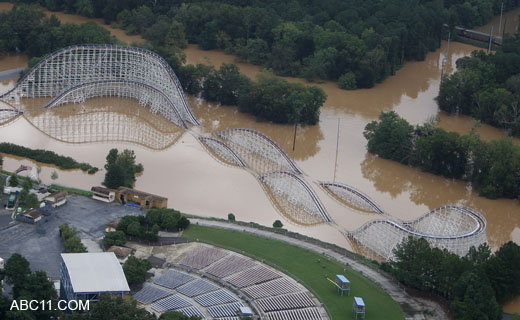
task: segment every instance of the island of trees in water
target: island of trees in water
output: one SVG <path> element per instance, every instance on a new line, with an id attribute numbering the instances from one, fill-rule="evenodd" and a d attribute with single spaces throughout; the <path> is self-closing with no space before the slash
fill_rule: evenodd
<path id="1" fill-rule="evenodd" d="M 368 141 L 368 151 L 382 157 L 405 164 L 418 167 L 425 171 L 451 178 L 464 179 L 471 182 L 478 192 L 482 195 L 489 198 L 520 198 L 520 148 L 509 138 L 487 142 L 482 141 L 477 134 L 461 135 L 435 127 L 435 123 L 431 122 L 414 127 L 394 112 L 392 111 L 387 113 L 382 113 L 378 121 L 373 121 L 365 126 L 364 136 Z"/>
<path id="2" fill-rule="evenodd" d="M 453 114 L 467 114 L 494 126 L 505 129 L 511 135 L 519 137 L 520 135 L 520 34 L 509 37 L 505 37 L 503 45 L 496 53 L 488 55 L 482 51 L 474 51 L 471 56 L 462 58 L 457 61 L 457 71 L 453 74 L 443 78 L 437 100 L 440 109 Z"/>

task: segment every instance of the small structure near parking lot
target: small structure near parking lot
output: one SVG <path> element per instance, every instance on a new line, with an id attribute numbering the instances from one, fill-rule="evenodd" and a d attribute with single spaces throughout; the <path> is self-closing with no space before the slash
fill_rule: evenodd
<path id="1" fill-rule="evenodd" d="M 29 210 L 24 212 L 17 215 L 16 219 L 23 222 L 34 224 L 41 222 L 43 217 L 43 213 L 38 209 L 31 209 Z"/>
<path id="2" fill-rule="evenodd" d="M 46 197 L 45 198 L 46 201 L 50 202 L 53 208 L 59 207 L 60 206 L 66 203 L 67 199 L 66 200 L 68 193 L 67 191 L 57 191 L 59 192 L 55 192 Z"/>
<path id="3" fill-rule="evenodd" d="M 138 207 L 146 209 L 157 208 L 166 208 L 168 199 L 160 196 L 151 194 L 141 191 L 124 187 L 119 187 L 116 193 L 117 200 L 124 204 Z"/>
<path id="4" fill-rule="evenodd" d="M 115 199 L 115 192 L 114 190 L 103 187 L 102 187 L 95 186 L 91 188 L 92 194 L 92 199 L 93 199 L 109 203 L 113 202 Z"/>

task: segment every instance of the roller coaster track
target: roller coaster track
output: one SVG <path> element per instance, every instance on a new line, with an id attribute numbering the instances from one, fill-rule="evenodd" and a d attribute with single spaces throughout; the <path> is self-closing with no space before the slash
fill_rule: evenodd
<path id="1" fill-rule="evenodd" d="M 240 156 L 234 151 L 225 143 L 217 139 L 210 137 L 200 136 L 199 139 L 202 143 L 206 145 L 215 144 L 219 147 L 216 147 L 220 149 L 223 151 L 218 154 L 227 160 L 228 156 L 234 163 L 241 167 L 246 167 L 248 166 L 246 162 L 242 160 Z M 213 149 L 216 149 L 215 147 L 209 146 Z M 225 153 L 223 152 L 227 153 L 225 155 L 220 153 Z M 216 150 L 214 151 L 217 152 Z"/>
<path id="2" fill-rule="evenodd" d="M 87 99 L 97 97 L 102 97 L 113 96 L 131 98 L 139 100 L 141 104 L 145 105 L 151 103 L 151 112 L 155 113 L 159 112 L 166 118 L 184 128 L 188 128 L 182 117 L 171 101 L 163 92 L 150 85 L 141 82 L 130 80 L 100 80 L 96 81 L 84 83 L 68 88 L 64 90 L 40 108 L 46 109 L 50 109 L 66 103 L 81 103 Z M 163 99 L 152 98 L 146 99 L 147 96 L 157 95 Z M 157 105 L 166 105 L 168 108 L 162 108 Z M 169 111 L 173 111 L 173 115 Z"/>
<path id="3" fill-rule="evenodd" d="M 295 181 L 303 188 L 314 204 L 322 219 L 326 222 L 332 222 L 332 221 L 323 205 L 315 193 L 307 183 L 301 178 L 297 175 L 291 172 L 283 171 L 275 171 L 277 172 L 272 172 L 264 174 L 259 177 L 259 180 L 267 184 L 270 184 L 268 178 L 274 176 L 284 176 L 289 178 Z"/>
<path id="4" fill-rule="evenodd" d="M 380 256 L 386 259 L 392 259 L 393 255 L 393 249 L 408 236 L 425 239 L 433 246 L 448 250 L 461 256 L 466 254 L 472 246 L 476 247 L 487 241 L 485 232 L 487 224 L 486 219 L 479 213 L 474 210 L 467 207 L 456 205 L 447 205 L 435 209 L 414 220 L 406 222 L 400 222 L 389 219 L 378 219 L 366 223 L 354 231 L 345 231 L 344 234 L 350 239 L 355 240 L 363 246 Z M 459 215 L 454 218 L 452 214 L 445 214 L 448 212 L 453 212 Z"/>
<path id="5" fill-rule="evenodd" d="M 354 195 L 359 198 L 371 207 L 376 213 L 380 214 L 385 215 L 386 213 L 378 204 L 369 197 L 362 192 L 353 187 L 349 186 L 345 184 L 332 182 L 318 182 L 320 186 L 324 188 L 328 191 L 332 193 L 340 198 L 343 198 L 338 194 L 331 188 L 338 188 L 343 190 Z"/>
<path id="6" fill-rule="evenodd" d="M 11 104 L 18 104 L 20 98 L 33 97 L 53 97 L 67 90 L 80 85 L 104 80 L 121 81 L 133 81 L 147 85 L 162 93 L 170 102 L 183 121 L 187 121 L 195 125 L 200 124 L 189 106 L 187 98 L 177 77 L 167 62 L 157 54 L 145 49 L 134 47 L 125 47 L 109 45 L 75 45 L 58 50 L 44 58 L 19 80 L 15 87 L 0 96 L 1 99 Z"/>
<path id="7" fill-rule="evenodd" d="M 301 174 L 302 172 L 297 166 L 289 155 L 274 141 L 270 138 L 264 134 L 256 130 L 248 128 L 234 128 L 215 133 L 217 136 L 225 140 L 231 140 L 233 143 L 238 144 L 242 147 L 248 149 L 249 152 L 251 152 L 251 146 L 246 146 L 243 141 L 247 135 L 254 137 L 274 150 L 277 155 L 280 156 L 292 171 L 297 174 Z M 237 133 L 241 135 L 242 141 L 235 140 L 231 137 Z M 261 154 L 259 155 L 265 158 L 269 158 L 269 155 L 266 151 L 266 154 Z M 277 160 L 273 160 L 271 157 L 271 160 L 275 161 Z"/>

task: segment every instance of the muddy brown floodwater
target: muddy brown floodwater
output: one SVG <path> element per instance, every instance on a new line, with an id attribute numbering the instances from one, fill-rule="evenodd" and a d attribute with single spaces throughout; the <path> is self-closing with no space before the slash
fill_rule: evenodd
<path id="1" fill-rule="evenodd" d="M 368 195 L 392 215 L 402 219 L 413 219 L 430 210 L 445 204 L 456 203 L 471 207 L 483 213 L 487 220 L 487 235 L 490 246 L 495 249 L 510 239 L 520 244 L 520 201 L 507 199 L 491 200 L 478 196 L 467 183 L 437 176 L 368 154 L 362 132 L 367 123 L 376 119 L 382 111 L 394 110 L 413 124 L 419 124 L 436 115 L 440 116 L 440 128 L 467 134 L 475 124 L 472 118 L 463 116 L 455 117 L 440 112 L 434 100 L 439 88 L 442 62 L 446 58 L 444 72 L 452 73 L 456 60 L 479 48 L 453 42 L 448 53 L 445 41 L 440 49 L 427 55 L 424 61 L 406 63 L 398 72 L 373 88 L 350 91 L 340 90 L 333 81 L 317 84 L 326 91 L 328 98 L 321 110 L 319 125 L 298 128 L 295 149 L 292 150 L 294 127 L 255 121 L 254 117 L 241 113 L 234 107 L 211 104 L 195 97 L 189 97 L 192 108 L 202 124 L 198 130 L 204 133 L 238 127 L 250 127 L 261 131 L 276 140 L 296 161 L 305 174 L 308 181 L 335 181 L 352 185 Z M 116 99 L 93 99 L 80 106 L 65 106 L 32 117 L 20 118 L 0 128 L 0 141 L 8 141 L 29 147 L 49 149 L 102 168 L 110 147 L 134 149 L 139 162 L 143 163 L 145 171 L 137 180 L 135 188 L 169 197 L 169 206 L 194 214 L 224 218 L 231 212 L 240 220 L 270 225 L 280 218 L 288 229 L 349 248 L 351 244 L 341 235 L 341 230 L 353 230 L 375 217 L 356 212 L 338 204 L 316 185 L 312 186 L 338 226 L 324 225 L 305 227 L 293 224 L 278 213 L 253 175 L 241 169 L 227 166 L 216 161 L 189 132 L 179 133 L 173 125 L 166 124 L 133 101 Z M 259 67 L 235 61 L 235 57 L 219 51 L 204 51 L 191 44 L 185 51 L 188 63 L 203 63 L 217 66 L 230 62 L 237 63 L 243 73 L 253 78 L 260 71 Z M 103 181 L 104 171 L 91 176 L 77 170 L 67 171 L 59 170 L 58 183 L 87 189 Z M 72 131 L 88 126 L 96 126 L 96 138 L 79 134 L 71 138 L 44 121 L 40 121 L 42 117 L 52 118 L 57 127 L 63 126 Z M 477 131 L 485 141 L 503 137 L 502 131 L 483 124 Z M 30 161 L 6 156 L 3 168 L 14 171 L 20 164 L 37 165 Z M 55 167 L 42 165 L 41 179 L 45 182 L 52 182 L 50 177 Z M 91 19 L 58 13 L 59 18 L 73 22 L 83 22 Z M 139 132 L 141 136 L 123 141 L 115 132 Z M 506 312 L 520 311 L 520 301 L 517 299 L 505 305 Z M 140 39 L 127 37 L 122 31 L 105 26 L 115 35 L 128 42 Z M 17 67 L 4 58 L 0 62 L 0 71 Z M 168 136 L 159 143 L 151 139 L 157 131 Z M 14 85 L 14 81 L 4 81 L 0 89 L 6 90 Z M 303 81 L 290 77 L 288 81 Z M 82 129 L 77 132 L 92 132 Z M 337 164 L 335 164 L 337 142 Z"/>

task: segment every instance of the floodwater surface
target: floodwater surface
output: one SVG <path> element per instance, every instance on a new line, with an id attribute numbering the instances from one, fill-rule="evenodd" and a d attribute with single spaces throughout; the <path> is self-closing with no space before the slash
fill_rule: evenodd
<path id="1" fill-rule="evenodd" d="M 441 73 L 453 73 L 456 60 L 479 49 L 466 44 L 451 43 L 449 51 L 444 41 L 439 50 L 429 53 L 424 61 L 406 63 L 398 72 L 373 88 L 350 91 L 340 90 L 334 82 L 317 83 L 328 95 L 317 125 L 298 127 L 296 133 L 296 143 L 293 150 L 294 126 L 260 122 L 250 115 L 240 113 L 236 107 L 211 104 L 193 96 L 189 97 L 190 104 L 202 124 L 195 131 L 206 134 L 230 128 L 245 127 L 257 129 L 273 138 L 295 159 L 337 225 L 299 226 L 284 218 L 274 207 L 255 177 L 245 170 L 225 165 L 215 160 L 197 140 L 192 132 L 178 132 L 173 124 L 165 125 L 162 120 L 157 120 L 136 102 L 117 99 L 94 99 L 81 106 L 63 106 L 34 117 L 26 116 L 0 128 L 0 141 L 8 141 L 34 148 L 44 148 L 103 168 L 107 152 L 113 147 L 133 149 L 146 170 L 137 180 L 135 188 L 168 197 L 168 206 L 198 215 L 226 218 L 228 213 L 234 213 L 237 219 L 270 225 L 277 219 L 281 219 L 287 229 L 346 247 L 352 248 L 340 231 L 355 229 L 375 217 L 342 206 L 319 188 L 315 181 L 334 181 L 351 185 L 367 194 L 389 213 L 401 219 L 413 219 L 437 207 L 452 203 L 466 205 L 483 213 L 487 220 L 487 235 L 490 246 L 495 249 L 510 239 L 520 244 L 520 204 L 518 200 L 502 199 L 492 200 L 481 197 L 466 182 L 448 179 L 420 171 L 367 153 L 363 131 L 366 124 L 377 119 L 381 112 L 394 110 L 414 125 L 439 115 L 439 126 L 449 131 L 468 134 L 475 124 L 474 118 L 463 116 L 454 117 L 440 112 L 434 99 L 438 93 Z M 185 51 L 188 63 L 204 63 L 218 67 L 223 63 L 237 63 L 243 73 L 253 78 L 262 68 L 237 61 L 235 57 L 220 51 L 204 51 L 191 44 Z M 90 176 L 77 170 L 67 171 L 57 170 L 59 177 L 54 182 L 86 189 L 102 183 L 104 170 Z M 485 141 L 503 137 L 502 130 L 481 124 L 477 131 Z M 37 165 L 30 161 L 6 156 L 3 168 L 14 171 L 20 164 Z M 77 127 L 78 134 L 72 144 L 53 126 L 65 126 L 73 132 Z M 44 182 L 52 182 L 51 175 L 55 167 L 42 165 L 41 178 Z M 157 141 L 150 139 L 156 131 L 169 134 L 172 138 L 157 146 Z M 113 133 L 140 132 L 141 138 L 138 142 Z M 88 19 L 70 15 L 59 14 L 60 18 L 80 23 Z M 90 125 L 98 125 L 97 139 L 87 136 L 92 132 L 83 128 Z M 518 299 L 506 305 L 506 311 L 520 311 Z M 0 60 L 0 70 L 15 68 L 5 58 Z M 14 85 L 14 81 L 2 83 L 1 89 L 6 90 Z M 111 120 L 114 116 L 120 120 L 117 125 Z M 289 81 L 305 82 L 300 79 L 288 78 Z M 43 116 L 54 120 L 39 121 Z M 132 40 L 122 35 L 118 35 L 125 41 Z M 78 116 L 78 110 L 87 115 Z"/>

